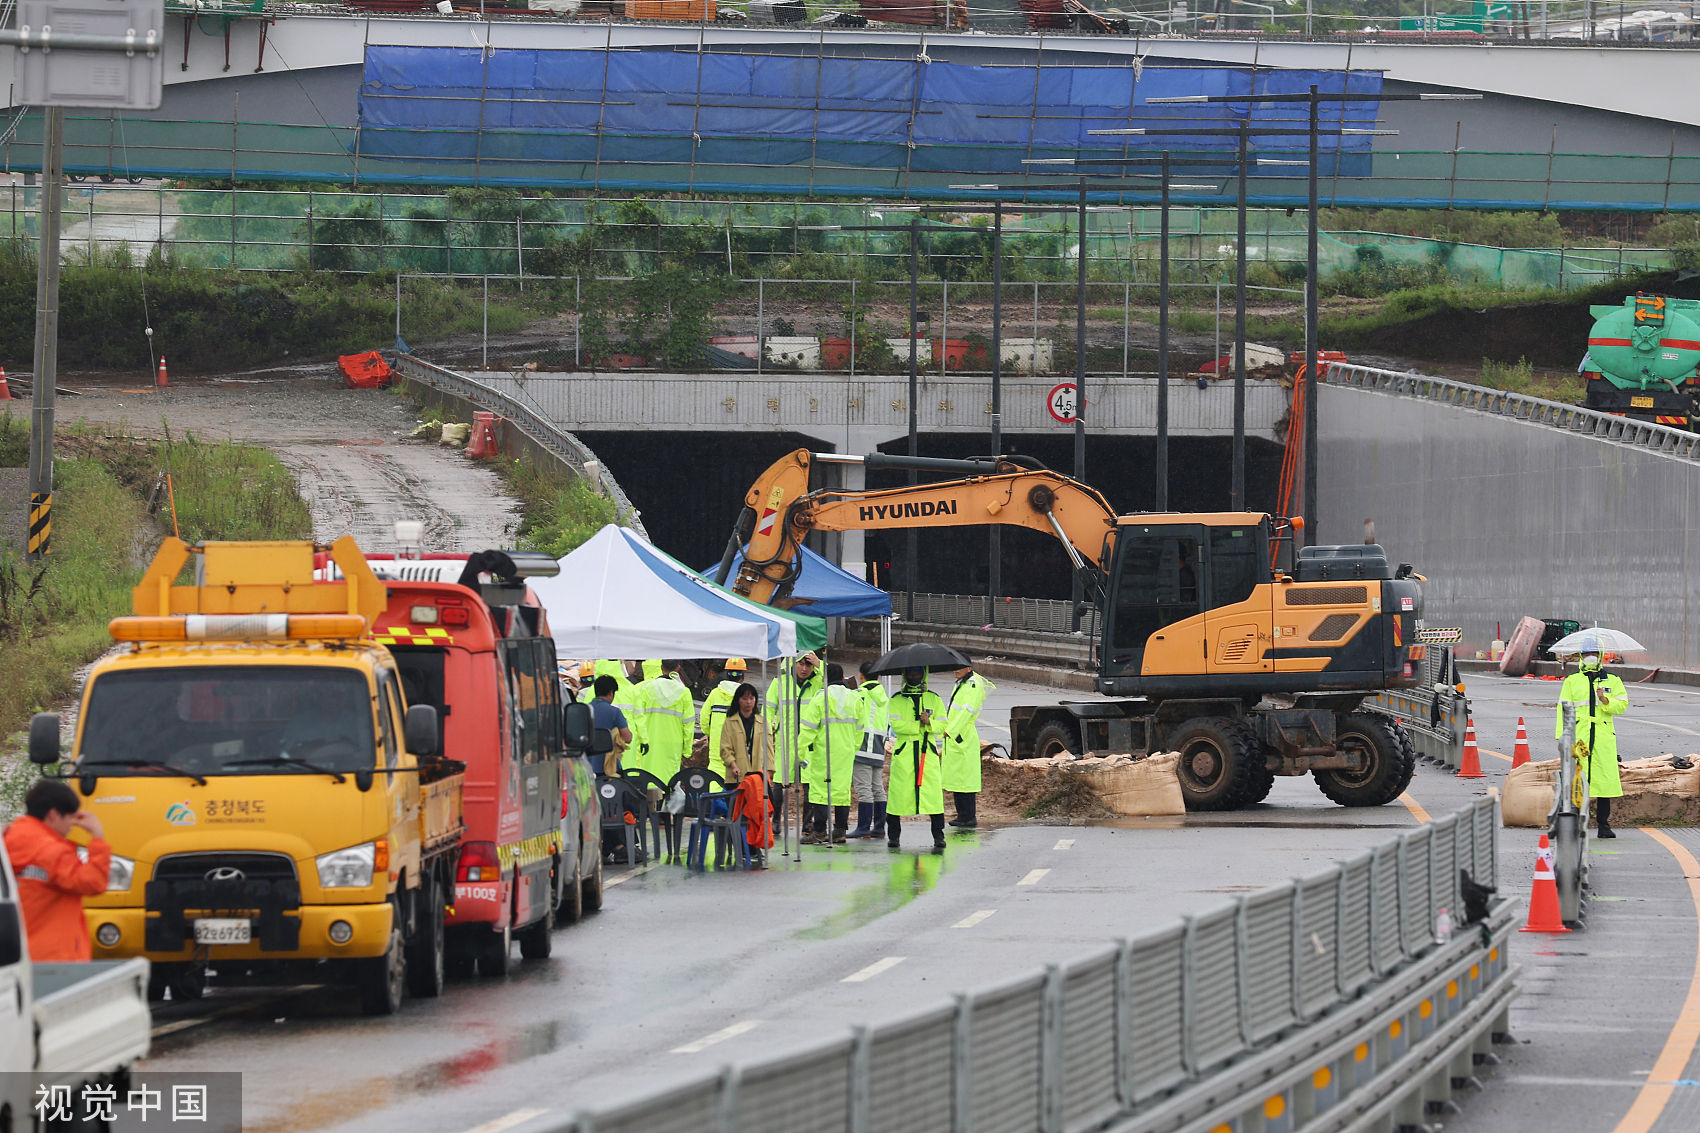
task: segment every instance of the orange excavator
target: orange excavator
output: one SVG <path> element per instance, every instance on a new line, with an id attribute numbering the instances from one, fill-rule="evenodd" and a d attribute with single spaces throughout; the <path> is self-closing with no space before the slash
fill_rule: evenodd
<path id="1" fill-rule="evenodd" d="M 1012 754 L 1018 757 L 1180 751 L 1180 782 L 1190 810 L 1228 810 L 1262 801 L 1278 775 L 1312 774 L 1327 797 L 1346 806 L 1383 805 L 1403 793 L 1414 771 L 1415 752 L 1397 720 L 1363 705 L 1383 689 L 1415 686 L 1425 647 L 1415 640 L 1422 609 L 1421 579 L 1407 564 L 1392 568 L 1379 545 L 1294 547 L 1293 532 L 1302 524 L 1257 512 L 1117 514 L 1098 490 L 1020 458 L 954 460 L 876 455 L 861 457 L 798 451 L 778 460 L 751 487 L 719 572 L 724 583 L 738 548 L 748 546 L 732 587 L 758 603 L 783 605 L 798 571 L 799 548 L 810 531 L 880 530 L 999 524 L 1027 527 L 1057 537 L 1100 613 L 1096 689 L 1110 699 L 1011 709 Z M 813 465 L 827 462 L 943 473 L 955 478 L 883 490 L 809 489 Z"/>

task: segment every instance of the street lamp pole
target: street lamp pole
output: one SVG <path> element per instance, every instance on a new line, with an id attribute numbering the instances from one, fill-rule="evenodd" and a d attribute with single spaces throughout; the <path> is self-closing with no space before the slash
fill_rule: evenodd
<path id="1" fill-rule="evenodd" d="M 992 263 L 992 322 L 990 352 L 992 406 L 991 419 L 992 457 L 1001 457 L 1001 302 L 1002 280 L 1002 203 L 999 199 L 993 206 Z M 989 542 L 989 595 L 991 607 L 987 623 L 996 623 L 996 599 L 1001 596 L 1001 531 L 996 523 L 988 526 Z"/>
<path id="2" fill-rule="evenodd" d="M 1162 154 L 1161 177 L 1159 296 L 1158 390 L 1157 413 L 1157 450 L 1155 456 L 1155 476 L 1156 486 L 1154 508 L 1158 511 L 1168 511 L 1169 459 L 1169 275 L 1170 193 L 1171 157 L 1167 150 Z"/>
<path id="3" fill-rule="evenodd" d="M 1087 206 L 1087 180 L 1082 176 L 1078 189 L 1077 318 L 1075 360 L 1076 377 L 1073 476 L 1076 481 L 1084 483 L 1086 474 L 1085 421 L 1087 403 L 1086 390 L 1086 352 Z M 1073 631 L 1079 632 L 1084 593 L 1080 572 L 1074 571 L 1072 584 L 1071 623 Z"/>
<path id="4" fill-rule="evenodd" d="M 1303 436 L 1304 457 L 1303 502 L 1306 529 L 1301 535 L 1304 545 L 1315 545 L 1317 538 L 1318 506 L 1318 441 L 1317 437 L 1319 278 L 1319 87 L 1311 84 L 1309 91 L 1307 266 L 1305 298 L 1305 358 Z"/>
<path id="5" fill-rule="evenodd" d="M 907 453 L 912 458 L 918 456 L 918 417 L 917 413 L 918 379 L 917 346 L 915 336 L 918 319 L 918 238 L 920 219 L 918 215 L 911 219 L 909 230 L 909 295 L 908 424 Z M 918 568 L 918 531 L 911 526 L 906 533 L 906 567 L 907 589 L 905 618 L 912 622 L 914 618 L 914 601 Z M 912 466 L 908 472 L 908 482 L 911 489 L 918 484 L 918 471 Z"/>
<path id="6" fill-rule="evenodd" d="M 1243 511 L 1245 506 L 1245 412 L 1247 209 L 1247 165 L 1249 142 L 1249 119 L 1239 122 L 1237 145 L 1237 255 L 1236 262 L 1233 421 L 1230 496 L 1230 511 Z"/>

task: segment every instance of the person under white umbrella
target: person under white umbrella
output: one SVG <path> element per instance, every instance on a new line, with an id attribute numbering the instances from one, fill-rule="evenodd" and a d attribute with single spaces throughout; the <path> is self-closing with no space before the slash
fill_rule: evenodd
<path id="1" fill-rule="evenodd" d="M 1560 690 L 1554 738 L 1562 738 L 1564 731 L 1564 708 L 1567 703 L 1575 707 L 1575 755 L 1583 765 L 1595 807 L 1598 837 L 1606 840 L 1617 837 L 1610 825 L 1611 799 L 1622 796 L 1614 719 L 1628 708 L 1627 692 L 1620 677 L 1605 671 L 1601 653 L 1643 651 L 1638 642 L 1619 631 L 1594 628 L 1566 636 L 1551 648 L 1557 655 L 1581 655 L 1577 671 L 1566 678 Z"/>

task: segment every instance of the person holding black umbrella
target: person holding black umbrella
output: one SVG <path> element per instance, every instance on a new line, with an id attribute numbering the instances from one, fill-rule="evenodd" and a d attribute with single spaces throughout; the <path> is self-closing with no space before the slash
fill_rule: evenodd
<path id="1" fill-rule="evenodd" d="M 900 849 L 901 817 L 927 815 L 930 820 L 935 853 L 945 849 L 942 756 L 944 706 L 940 696 L 928 687 L 926 667 L 903 669 L 903 686 L 890 700 L 890 721 L 895 744 L 888 788 L 886 834 L 889 849 Z"/>

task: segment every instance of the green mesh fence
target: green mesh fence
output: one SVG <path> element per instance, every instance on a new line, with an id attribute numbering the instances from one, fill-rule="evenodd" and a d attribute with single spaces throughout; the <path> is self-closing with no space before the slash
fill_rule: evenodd
<path id="1" fill-rule="evenodd" d="M 185 265 L 263 270 L 397 271 L 446 275 L 640 275 L 667 264 L 733 277 L 841 278 L 847 275 L 907 276 L 909 215 L 875 203 L 638 200 L 538 197 L 471 189 L 432 196 L 394 193 L 183 189 L 90 180 L 65 188 L 63 243 L 68 255 L 96 256 L 124 245 L 137 255 L 156 248 Z M 1497 248 L 1377 232 L 1325 232 L 1318 248 L 1321 278 L 1368 275 L 1394 286 L 1437 282 L 1561 290 L 1673 262 L 1670 249 L 1625 247 Z M 1160 213 L 1155 207 L 1095 208 L 1088 213 L 1087 264 L 1093 281 L 1150 284 L 1158 279 Z M 1004 258 L 1007 279 L 1072 279 L 1080 241 L 1073 212 L 1026 211 L 1010 205 L 1005 209 Z M 1205 284 L 1231 279 L 1235 260 L 1236 210 L 1185 206 L 1171 209 L 1170 263 L 1175 282 Z M 981 206 L 967 206 L 960 215 L 923 223 L 919 253 L 925 276 L 961 282 L 989 280 L 991 272 L 991 215 Z M 1262 282 L 1295 284 L 1303 278 L 1306 255 L 1305 216 L 1280 209 L 1253 209 L 1248 215 L 1247 258 L 1264 267 Z M 0 194 L 0 237 L 34 241 L 40 190 L 12 184 Z"/>

